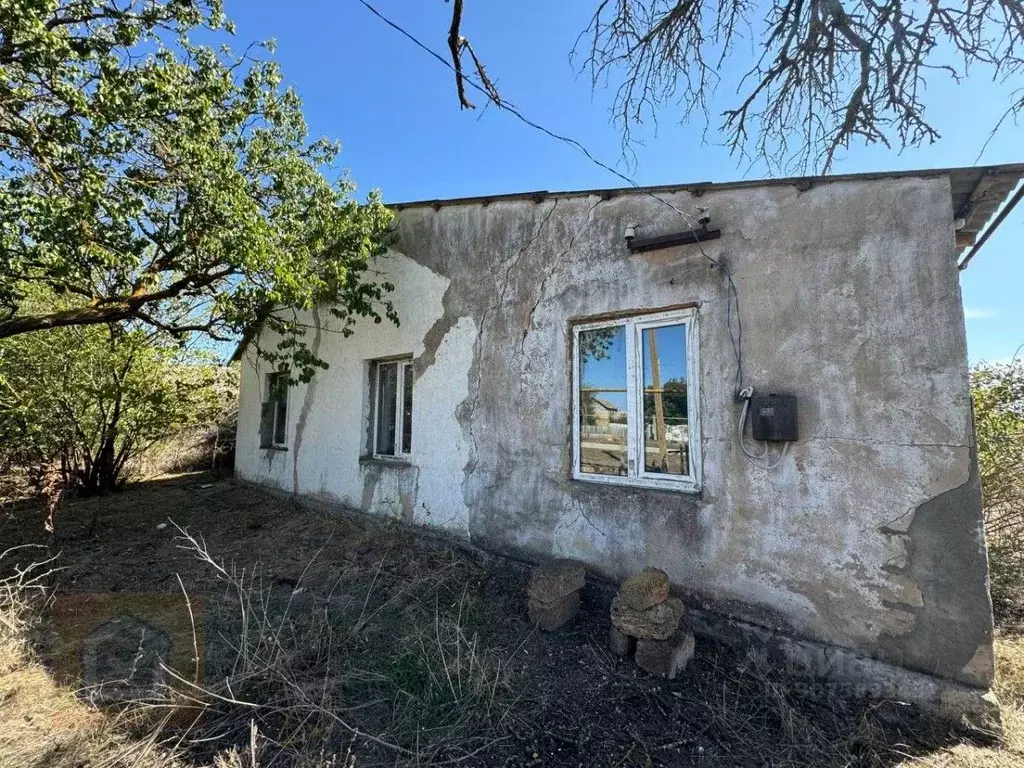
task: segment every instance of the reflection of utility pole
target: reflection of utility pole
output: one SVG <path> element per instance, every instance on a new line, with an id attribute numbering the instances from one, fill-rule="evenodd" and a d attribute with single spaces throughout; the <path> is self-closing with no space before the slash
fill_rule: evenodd
<path id="1" fill-rule="evenodd" d="M 648 345 L 650 350 L 653 396 L 655 408 L 655 437 L 659 448 L 657 466 L 663 470 L 667 464 L 667 452 L 668 452 L 664 413 L 663 396 L 660 379 L 660 365 L 656 342 L 655 329 L 647 329 L 648 339 Z"/>

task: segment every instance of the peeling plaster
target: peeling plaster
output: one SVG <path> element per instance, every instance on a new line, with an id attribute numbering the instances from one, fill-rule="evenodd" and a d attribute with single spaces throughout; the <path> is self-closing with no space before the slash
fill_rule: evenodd
<path id="1" fill-rule="evenodd" d="M 314 377 L 312 381 L 306 386 L 301 408 L 294 432 L 293 447 L 291 452 L 293 469 L 292 480 L 292 494 L 299 495 L 299 463 L 306 426 L 314 401 L 318 385 L 322 377 Z M 310 352 L 315 356 L 319 356 L 322 338 L 322 329 L 319 308 L 314 308 L 311 313 L 315 330 L 312 342 L 310 346 Z"/>
<path id="2" fill-rule="evenodd" d="M 619 578 L 646 565 L 661 567 L 692 602 L 748 622 L 981 686 L 991 679 L 991 616 L 970 447 L 972 433 L 962 306 L 952 250 L 953 237 L 947 178 L 905 178 L 824 183 L 802 192 L 783 186 L 705 191 L 698 204 L 709 209 L 723 236 L 704 245 L 709 257 L 728 260 L 740 299 L 746 384 L 798 396 L 801 439 L 771 473 L 748 462 L 735 442 L 739 411 L 731 399 L 735 364 L 727 324 L 727 283 L 692 246 L 630 255 L 621 236 L 628 223 L 652 235 L 678 230 L 678 214 L 644 195 L 557 198 L 538 204 L 523 200 L 402 210 L 400 250 L 385 261 L 402 327 L 360 325 L 350 340 L 325 332 L 321 347 L 332 368 L 306 392 L 290 479 L 248 450 L 258 425 L 258 373 L 243 371 L 237 472 L 248 480 L 324 495 L 350 506 L 450 531 L 492 549 L 533 557 L 576 556 L 607 577 Z M 688 494 L 591 484 L 570 480 L 570 319 L 661 307 L 694 304 L 700 316 L 703 479 L 701 493 Z M 374 358 L 402 354 L 414 355 L 414 453 L 406 467 L 363 460 L 369 424 L 368 364 Z M 687 191 L 664 195 L 680 211 L 698 206 Z M 952 570 L 940 555 L 944 550 L 960 563 Z"/>

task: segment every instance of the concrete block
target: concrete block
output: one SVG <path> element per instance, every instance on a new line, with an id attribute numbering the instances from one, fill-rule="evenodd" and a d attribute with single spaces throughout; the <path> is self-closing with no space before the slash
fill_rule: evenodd
<path id="1" fill-rule="evenodd" d="M 565 625 L 575 617 L 578 612 L 580 603 L 580 596 L 578 591 L 551 602 L 544 602 L 531 598 L 528 602 L 528 614 L 531 622 L 544 631 L 554 631 Z"/>
<path id="2" fill-rule="evenodd" d="M 527 592 L 530 598 L 546 603 L 551 603 L 581 589 L 585 582 L 585 570 L 581 563 L 565 559 L 558 559 L 536 566 L 532 571 L 527 588 Z"/>
<path id="3" fill-rule="evenodd" d="M 669 579 L 666 573 L 662 570 L 654 568 L 647 568 L 631 576 L 623 583 L 618 595 L 621 605 L 632 610 L 643 611 L 664 602 L 669 597 Z"/>
<path id="4" fill-rule="evenodd" d="M 637 640 L 635 659 L 637 665 L 646 672 L 672 680 L 684 669 L 694 654 L 695 642 L 693 633 L 682 628 L 666 640 Z"/>
<path id="5" fill-rule="evenodd" d="M 992 691 L 963 687 L 945 689 L 940 692 L 937 710 L 937 714 L 942 720 L 977 730 L 981 730 L 998 734 L 1003 732 L 999 702 L 995 694 Z"/>
<path id="6" fill-rule="evenodd" d="M 611 621 L 618 630 L 639 639 L 652 640 L 664 640 L 675 632 L 685 611 L 682 601 L 674 597 L 670 597 L 663 602 L 643 610 L 636 610 L 623 603 L 620 595 L 613 600 L 611 607 Z"/>

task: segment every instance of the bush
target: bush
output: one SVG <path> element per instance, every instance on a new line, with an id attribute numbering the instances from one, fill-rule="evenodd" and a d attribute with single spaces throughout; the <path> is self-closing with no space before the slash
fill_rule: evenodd
<path id="1" fill-rule="evenodd" d="M 997 623 L 1004 626 L 1019 624 L 1024 616 L 1024 361 L 1015 359 L 1009 364 L 980 364 L 972 370 L 971 377 L 979 466 L 983 489 L 983 507 L 989 551 L 991 590 Z"/>
<path id="2" fill-rule="evenodd" d="M 155 443 L 187 428 L 221 423 L 234 406 L 237 389 L 237 371 L 216 365 L 211 355 L 196 352 L 166 337 L 113 325 L 53 329 L 14 337 L 0 342 L 0 463 L 24 467 L 39 490 L 53 474 L 59 474 L 61 487 L 75 487 L 87 494 L 119 489 L 138 457 Z"/>

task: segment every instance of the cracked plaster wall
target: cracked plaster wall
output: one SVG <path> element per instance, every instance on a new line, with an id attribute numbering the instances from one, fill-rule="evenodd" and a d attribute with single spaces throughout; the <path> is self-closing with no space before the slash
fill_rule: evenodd
<path id="1" fill-rule="evenodd" d="M 735 439 L 739 409 L 731 400 L 735 363 L 726 324 L 726 280 L 691 245 L 630 256 L 622 238 L 626 225 L 639 224 L 644 237 L 683 230 L 679 215 L 646 195 L 580 196 L 404 209 L 399 250 L 383 264 L 394 280 L 401 327 L 363 325 L 350 340 L 323 332 L 320 352 L 332 366 L 313 385 L 292 390 L 292 414 L 310 393 L 300 451 L 279 455 L 257 449 L 261 378 L 250 369 L 243 376 L 237 467 L 241 477 L 455 532 L 481 545 L 534 557 L 575 556 L 613 579 L 645 566 L 661 566 L 692 600 L 715 611 L 969 684 L 987 686 L 992 677 L 991 616 L 972 437 L 963 318 L 954 252 L 948 180 L 906 178 L 820 183 L 803 192 L 788 185 L 662 195 L 680 209 L 710 208 L 722 238 L 705 244 L 708 254 L 729 264 L 740 298 L 746 383 L 763 390 L 793 392 L 799 399 L 801 438 L 774 472 L 751 466 Z M 613 311 L 652 309 L 696 301 L 700 321 L 703 488 L 697 495 L 596 485 L 570 480 L 570 321 Z M 360 461 L 368 416 L 368 359 L 406 353 L 415 355 L 414 456 L 407 468 Z"/>

